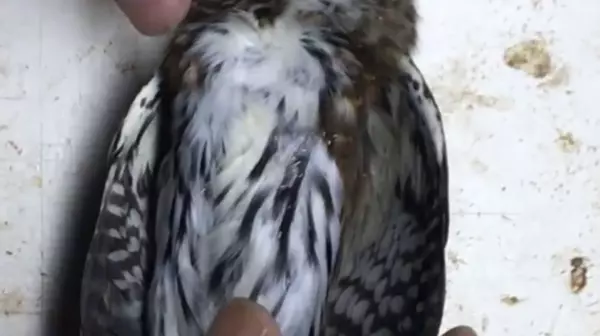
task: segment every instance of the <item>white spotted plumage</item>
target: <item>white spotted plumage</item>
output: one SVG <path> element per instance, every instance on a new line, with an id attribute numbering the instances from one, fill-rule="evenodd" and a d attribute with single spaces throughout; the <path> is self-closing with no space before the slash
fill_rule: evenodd
<path id="1" fill-rule="evenodd" d="M 200 64 L 205 69 L 191 67 L 189 71 L 206 71 L 205 77 L 181 89 L 174 98 L 172 138 L 176 140 L 162 167 L 157 215 L 157 266 L 149 296 L 150 327 L 154 335 L 199 335 L 206 331 L 219 308 L 232 297 L 250 297 L 273 312 L 282 332 L 287 335 L 304 335 L 319 327 L 320 305 L 324 301 L 329 273 L 337 251 L 342 190 L 339 172 L 318 132 L 319 100 L 325 77 L 319 63 L 304 49 L 301 38 L 312 39 L 310 30 L 304 30 L 293 20 L 279 20 L 271 28 L 259 29 L 257 20 L 246 13 L 228 16 L 223 22 L 207 27 L 196 35 L 187 56 L 191 63 Z"/>

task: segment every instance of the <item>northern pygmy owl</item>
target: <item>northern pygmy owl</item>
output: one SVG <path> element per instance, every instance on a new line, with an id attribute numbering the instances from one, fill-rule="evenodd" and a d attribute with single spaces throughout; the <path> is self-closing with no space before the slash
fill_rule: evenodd
<path id="1" fill-rule="evenodd" d="M 82 335 L 139 335 L 192 336 L 205 335 L 218 310 L 234 297 L 247 297 L 263 305 L 273 316 L 285 336 L 326 335 L 370 335 L 437 336 L 446 294 L 444 253 L 448 229 L 448 172 L 443 128 L 436 102 L 411 57 L 417 36 L 415 7 L 412 0 L 203 0 L 195 3 L 186 20 L 175 31 L 161 65 L 136 97 L 109 151 L 110 168 L 95 234 L 88 255 L 82 288 Z"/>

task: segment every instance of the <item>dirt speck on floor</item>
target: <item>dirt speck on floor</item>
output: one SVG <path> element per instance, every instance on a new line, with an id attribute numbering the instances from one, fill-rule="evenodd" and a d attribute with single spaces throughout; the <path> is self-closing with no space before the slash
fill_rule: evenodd
<path id="1" fill-rule="evenodd" d="M 502 297 L 501 302 L 507 305 L 512 306 L 513 306 L 521 302 L 522 300 L 515 296 L 510 295 L 506 295 Z"/>
<path id="2" fill-rule="evenodd" d="M 499 104 L 499 99 L 495 97 L 478 93 L 469 89 L 465 89 L 458 93 L 459 99 L 466 102 L 468 109 L 472 109 L 476 106 L 491 108 L 495 107 Z"/>
<path id="3" fill-rule="evenodd" d="M 0 312 L 2 312 L 6 315 L 22 312 L 25 299 L 22 294 L 19 290 L 11 290 L 13 291 L 6 290 L 2 290 L 0 293 Z"/>
<path id="4" fill-rule="evenodd" d="M 479 93 L 471 88 L 467 87 L 460 88 L 448 86 L 442 87 L 435 87 L 436 91 L 440 91 L 443 101 L 448 103 L 444 105 L 447 106 L 446 110 L 453 111 L 461 107 L 466 110 L 470 111 L 479 108 L 493 108 L 497 110 L 505 110 L 511 108 L 513 103 L 505 99 Z"/>
<path id="5" fill-rule="evenodd" d="M 504 60 L 505 64 L 512 68 L 523 71 L 533 77 L 538 79 L 546 77 L 552 70 L 552 62 L 551 57 L 547 49 L 547 43 L 542 39 L 531 39 L 516 44 L 506 49 L 504 55 Z"/>
<path id="6" fill-rule="evenodd" d="M 481 330 L 484 332 L 486 332 L 489 325 L 489 318 L 486 316 L 485 315 L 482 319 L 481 326 Z"/>
<path id="7" fill-rule="evenodd" d="M 573 257 L 570 262 L 571 269 L 570 274 L 570 287 L 572 292 L 576 294 L 580 293 L 587 285 L 587 271 L 588 269 L 586 264 L 586 260 L 582 257 Z"/>
<path id="8" fill-rule="evenodd" d="M 478 173 L 482 174 L 488 171 L 489 169 L 488 165 L 477 159 L 474 159 L 471 163 L 472 168 Z"/>
<path id="9" fill-rule="evenodd" d="M 14 141 L 10 140 L 8 142 L 7 140 L 7 145 L 15 151 L 16 151 L 18 155 L 21 155 L 23 151 Z"/>
<path id="10" fill-rule="evenodd" d="M 78 54 L 77 58 L 80 63 L 91 55 L 96 49 L 96 48 L 93 44 L 86 49 L 86 50 L 81 53 Z"/>
<path id="11" fill-rule="evenodd" d="M 557 140 L 556 138 L 556 143 L 557 143 L 562 151 L 566 153 L 570 153 L 577 152 L 580 148 L 581 145 L 579 141 L 575 139 L 575 138 L 571 132 L 566 132 L 559 130 L 558 129 L 559 134 Z"/>
<path id="12" fill-rule="evenodd" d="M 136 65 L 133 63 L 128 63 L 124 62 L 126 63 L 119 63 L 115 64 L 115 67 L 118 68 L 116 69 L 122 73 L 120 74 L 127 74 L 127 73 L 136 71 Z"/>
<path id="13" fill-rule="evenodd" d="M 38 176 L 34 176 L 33 181 L 34 186 L 36 186 L 38 188 L 42 188 L 43 184 L 43 180 L 42 177 Z"/>
<path id="14" fill-rule="evenodd" d="M 432 91 L 435 92 L 443 113 L 452 113 L 458 111 L 469 111 L 485 109 L 502 110 L 508 110 L 512 108 L 514 104 L 512 98 L 492 95 L 480 91 L 477 82 L 482 73 L 478 66 L 468 65 L 461 59 L 456 59 L 448 62 L 441 71 L 438 76 L 432 78 L 431 87 Z"/>
<path id="15" fill-rule="evenodd" d="M 543 88 L 554 88 L 569 84 L 570 76 L 569 71 L 566 66 L 562 66 L 550 74 L 548 78 L 538 85 L 538 87 Z"/>
<path id="16" fill-rule="evenodd" d="M 8 71 L 7 66 L 0 64 L 0 76 L 6 78 L 8 77 Z"/>
<path id="17" fill-rule="evenodd" d="M 458 269 L 460 265 L 463 265 L 467 263 L 462 259 L 459 256 L 455 251 L 449 250 L 447 254 L 448 258 L 448 259 L 453 266 L 457 269 Z"/>

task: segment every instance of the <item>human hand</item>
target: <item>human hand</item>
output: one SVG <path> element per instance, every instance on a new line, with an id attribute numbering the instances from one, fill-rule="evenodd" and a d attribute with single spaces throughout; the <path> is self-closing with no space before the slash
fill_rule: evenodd
<path id="1" fill-rule="evenodd" d="M 469 327 L 465 326 L 459 326 L 449 330 L 441 336 L 477 336 L 477 335 L 473 329 Z"/>
<path id="2" fill-rule="evenodd" d="M 116 0 L 117 4 L 127 16 L 135 28 L 143 34 L 148 35 L 159 35 L 165 33 L 183 20 L 187 13 L 190 7 L 191 0 Z"/>
<path id="3" fill-rule="evenodd" d="M 210 336 L 281 336 L 281 333 L 276 323 L 267 310 L 258 304 L 246 299 L 235 299 L 223 309 L 218 314 L 208 334 Z M 470 327 L 460 326 L 450 329 L 441 336 L 477 336 Z"/>
<path id="4" fill-rule="evenodd" d="M 207 336 L 281 336 L 281 333 L 276 323 L 267 310 L 258 304 L 246 299 L 233 299 L 225 308 L 220 311 L 215 319 Z"/>

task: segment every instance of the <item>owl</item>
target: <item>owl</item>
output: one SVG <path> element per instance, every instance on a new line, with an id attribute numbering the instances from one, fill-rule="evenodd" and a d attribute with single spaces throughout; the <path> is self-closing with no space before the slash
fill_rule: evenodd
<path id="1" fill-rule="evenodd" d="M 448 173 L 444 131 L 436 101 L 411 56 L 417 40 L 417 13 L 412 0 L 204 0 L 195 2 L 186 19 L 174 32 L 160 66 L 135 98 L 109 149 L 108 172 L 101 208 L 86 261 L 81 294 L 81 335 L 172 336 L 205 335 L 219 309 L 235 297 L 248 298 L 264 306 L 272 315 L 285 336 L 326 335 L 365 335 L 438 336 L 445 295 L 445 249 L 449 227 Z"/>

